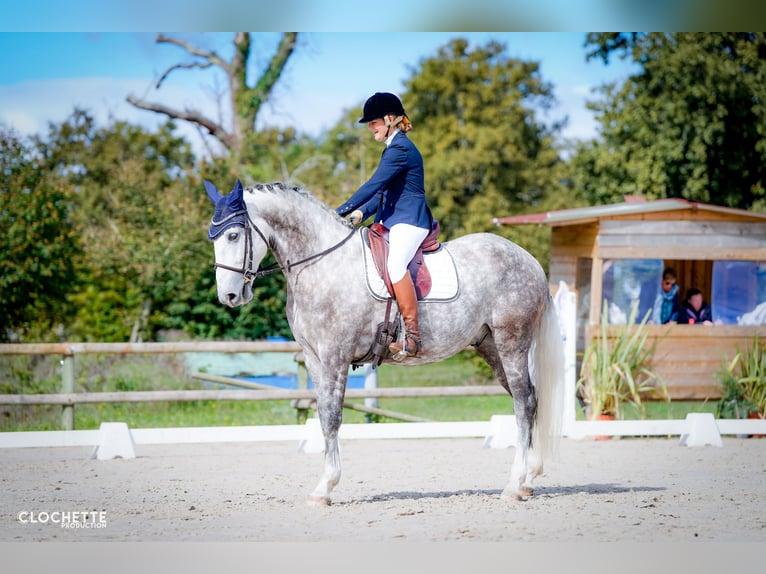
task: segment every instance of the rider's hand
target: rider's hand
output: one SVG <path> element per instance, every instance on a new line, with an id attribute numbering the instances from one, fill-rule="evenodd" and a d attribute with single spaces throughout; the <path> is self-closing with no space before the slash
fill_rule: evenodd
<path id="1" fill-rule="evenodd" d="M 354 210 L 346 217 L 353 225 L 358 226 L 362 223 L 364 216 L 363 212 L 360 210 Z"/>

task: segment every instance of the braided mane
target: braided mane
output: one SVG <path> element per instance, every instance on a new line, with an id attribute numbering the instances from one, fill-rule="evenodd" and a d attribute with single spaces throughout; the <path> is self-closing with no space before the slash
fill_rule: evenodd
<path id="1" fill-rule="evenodd" d="M 295 194 L 291 197 L 297 197 L 301 200 L 304 200 L 331 215 L 338 221 L 342 223 L 349 228 L 354 226 L 347 220 L 337 215 L 334 209 L 329 206 L 318 198 L 310 191 L 304 188 L 279 181 L 268 183 L 258 183 L 245 189 L 248 193 L 263 192 L 280 193 L 290 197 L 290 194 Z"/>

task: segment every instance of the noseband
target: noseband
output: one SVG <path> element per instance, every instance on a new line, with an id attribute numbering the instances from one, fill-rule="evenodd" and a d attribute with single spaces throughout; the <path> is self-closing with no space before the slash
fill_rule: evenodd
<path id="1" fill-rule="evenodd" d="M 339 248 L 349 240 L 354 235 L 356 228 L 352 229 L 350 233 L 338 243 L 323 251 L 293 263 L 288 260 L 286 266 L 282 266 L 277 262 L 262 269 L 252 270 L 253 264 L 253 242 L 252 233 L 250 233 L 251 228 L 256 232 L 266 245 L 267 249 L 270 247 L 270 243 L 264 234 L 252 220 L 247 210 L 241 210 L 230 215 L 232 217 L 244 214 L 245 218 L 244 230 L 245 232 L 245 252 L 242 266 L 238 268 L 222 264 L 218 262 L 214 263 L 214 268 L 218 268 L 238 273 L 244 276 L 245 285 L 256 278 L 263 277 L 281 271 L 290 272 L 293 267 L 304 264 L 308 262 L 326 255 Z"/>

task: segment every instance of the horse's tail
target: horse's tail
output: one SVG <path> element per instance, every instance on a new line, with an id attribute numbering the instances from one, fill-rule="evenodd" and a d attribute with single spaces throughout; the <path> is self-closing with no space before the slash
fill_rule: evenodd
<path id="1" fill-rule="evenodd" d="M 564 379 L 564 358 L 562 337 L 557 314 L 550 296 L 549 297 L 532 347 L 533 379 L 537 400 L 537 411 L 536 422 L 533 432 L 533 446 L 542 461 L 557 455 L 563 419 Z"/>

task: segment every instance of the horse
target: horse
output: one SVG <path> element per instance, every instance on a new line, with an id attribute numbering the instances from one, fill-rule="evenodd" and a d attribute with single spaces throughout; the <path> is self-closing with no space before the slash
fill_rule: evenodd
<path id="1" fill-rule="evenodd" d="M 316 392 L 316 406 L 324 439 L 324 466 L 319 482 L 308 498 L 309 505 L 331 505 L 331 493 L 342 477 L 338 435 L 341 424 L 345 389 L 350 364 L 370 350 L 387 303 L 371 296 L 367 286 L 362 241 L 350 240 L 360 231 L 307 190 L 280 182 L 243 188 L 238 180 L 232 192 L 223 196 L 211 182 L 203 182 L 215 209 L 208 235 L 214 247 L 218 301 L 233 308 L 250 303 L 253 297 L 253 280 L 268 273 L 281 271 L 286 277 L 286 314 L 293 336 L 302 349 Z M 471 346 L 489 364 L 497 381 L 512 397 L 517 427 L 517 443 L 509 480 L 500 498 L 519 501 L 533 495 L 532 480 L 542 472 L 544 460 L 556 454 L 561 428 L 563 401 L 563 344 L 545 273 L 536 258 L 514 243 L 493 233 L 474 233 L 441 244 L 451 254 L 459 279 L 459 295 L 449 302 L 419 303 L 419 320 L 423 351 L 395 365 L 418 365 L 442 361 Z M 277 262 L 268 269 L 257 269 L 269 249 Z"/>

